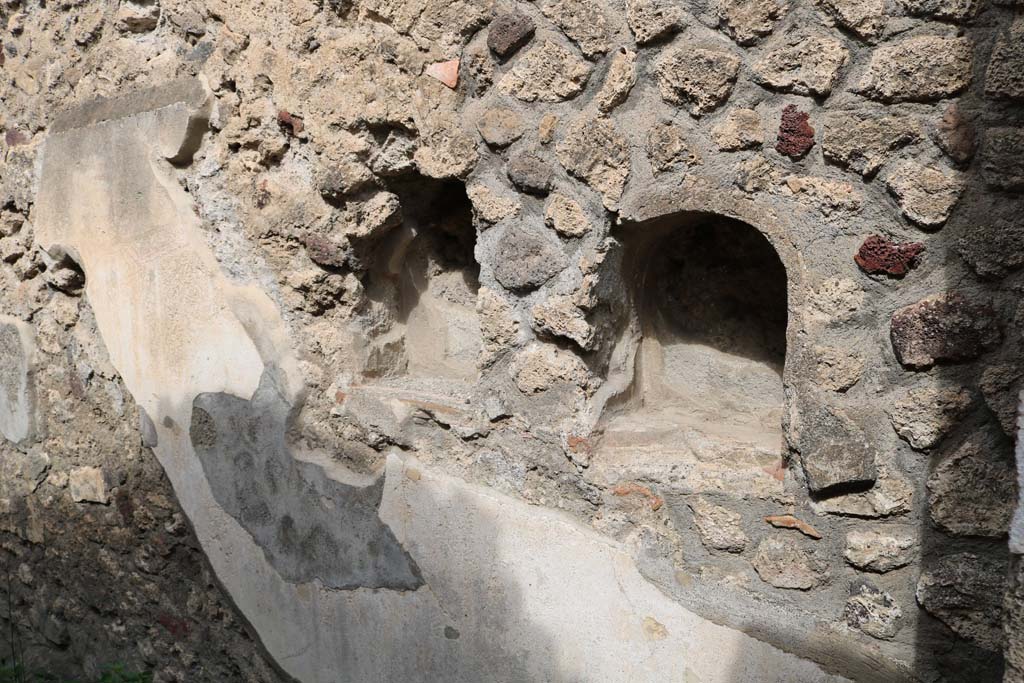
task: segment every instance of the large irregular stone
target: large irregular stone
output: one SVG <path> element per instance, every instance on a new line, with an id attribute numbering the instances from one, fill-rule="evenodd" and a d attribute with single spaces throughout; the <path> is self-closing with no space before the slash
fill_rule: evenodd
<path id="1" fill-rule="evenodd" d="M 560 386 L 568 385 L 582 387 L 588 383 L 589 374 L 583 361 L 573 353 L 559 349 L 549 344 L 531 344 L 518 355 L 513 365 L 513 375 L 516 386 L 524 394 L 538 394 Z"/>
<path id="2" fill-rule="evenodd" d="M 586 57 L 593 58 L 608 51 L 608 22 L 602 4 L 595 0 L 541 0 L 540 6 L 543 13 L 564 31 L 566 35 L 576 43 Z"/>
<path id="3" fill-rule="evenodd" d="M 488 145 L 497 148 L 506 147 L 520 138 L 523 134 L 523 124 L 521 116 L 513 110 L 501 107 L 488 109 L 477 122 L 477 128 L 481 136 Z"/>
<path id="4" fill-rule="evenodd" d="M 507 175 L 514 185 L 523 192 L 540 196 L 546 196 L 550 190 L 553 174 L 552 166 L 531 152 L 523 152 L 511 156 L 507 164 Z"/>
<path id="5" fill-rule="evenodd" d="M 481 287 L 477 296 L 477 311 L 482 339 L 481 358 L 481 366 L 487 367 L 515 347 L 520 333 L 519 320 L 513 307 L 506 299 L 490 288 Z"/>
<path id="6" fill-rule="evenodd" d="M 923 571 L 917 584 L 916 595 L 918 603 L 927 611 L 944 623 L 958 635 L 980 647 L 995 652 L 999 651 L 1002 643 L 1002 615 L 1000 609 L 1006 581 L 1007 566 L 1005 560 L 982 557 L 972 553 L 956 553 L 943 556 L 932 566 Z"/>
<path id="7" fill-rule="evenodd" d="M 572 123 L 567 129 L 565 135 L 556 148 L 558 160 L 568 172 L 584 181 L 601 195 L 607 208 L 614 209 L 623 192 L 630 170 L 630 150 L 626 139 L 610 118 L 585 115 Z"/>
<path id="8" fill-rule="evenodd" d="M 935 166 L 929 166 L 910 160 L 905 160 L 894 167 L 885 179 L 886 187 L 895 198 L 906 218 L 924 229 L 938 229 L 946 222 L 959 199 L 964 187 L 963 175 L 950 169 L 943 170 Z"/>
<path id="9" fill-rule="evenodd" d="M 941 527 L 954 534 L 972 536 L 1001 537 L 1007 533 L 1017 500 L 1015 467 L 1008 457 L 1001 454 L 999 449 L 975 436 L 940 462 L 927 481 L 931 518 Z"/>
<path id="10" fill-rule="evenodd" d="M 759 544 L 752 563 L 759 577 L 767 583 L 777 588 L 803 590 L 808 590 L 822 584 L 827 578 L 825 566 L 819 560 L 803 549 L 796 540 L 788 537 L 769 536 Z"/>
<path id="11" fill-rule="evenodd" d="M 884 0 L 820 0 L 821 7 L 842 26 L 866 41 L 873 42 L 881 36 L 885 28 L 886 23 L 885 4 Z"/>
<path id="12" fill-rule="evenodd" d="M 594 347 L 595 339 L 595 329 L 587 322 L 584 312 L 576 306 L 572 297 L 563 295 L 557 295 L 537 304 L 531 310 L 534 330 L 542 333 L 571 340 L 585 350 L 590 350 Z"/>
<path id="13" fill-rule="evenodd" d="M 701 163 L 701 157 L 689 142 L 687 138 L 687 132 L 681 125 L 668 121 L 662 120 L 652 126 L 648 134 L 646 145 L 647 154 L 655 171 L 660 172 L 668 171 L 681 167 L 686 168 Z"/>
<path id="14" fill-rule="evenodd" d="M 717 11 L 721 28 L 740 45 L 752 45 L 772 32 L 778 20 L 784 15 L 788 8 L 787 0 L 717 0 Z"/>
<path id="15" fill-rule="evenodd" d="M 864 198 L 862 192 L 848 182 L 813 176 L 794 176 L 783 177 L 784 187 L 801 202 L 812 206 L 827 216 L 837 212 L 856 213 L 860 211 L 863 205 Z M 798 152 L 802 144 L 808 149 L 813 142 L 813 138 L 796 135 L 785 141 L 781 140 L 776 145 L 783 145 L 785 149 Z"/>
<path id="16" fill-rule="evenodd" d="M 1003 128 L 990 128 L 985 135 L 985 143 L 981 152 L 982 173 L 987 183 L 992 187 L 1007 191 L 1024 192 L 1024 128 Z"/>
<path id="17" fill-rule="evenodd" d="M 860 93 L 870 98 L 886 102 L 926 102 L 954 95 L 965 89 L 970 84 L 972 65 L 972 42 L 966 38 L 927 35 L 908 38 L 875 49 L 868 66 L 856 89 Z"/>
<path id="18" fill-rule="evenodd" d="M 883 528 L 876 530 L 854 530 L 847 534 L 844 556 L 848 563 L 862 570 L 883 573 L 908 565 L 915 559 L 918 542 L 914 534 L 909 529 L 891 530 Z"/>
<path id="19" fill-rule="evenodd" d="M 777 136 L 776 151 L 797 160 L 807 154 L 814 144 L 815 129 L 809 124 L 809 115 L 805 112 L 798 110 L 795 105 L 790 104 L 783 109 Z"/>
<path id="20" fill-rule="evenodd" d="M 812 507 L 816 512 L 870 518 L 886 517 L 907 514 L 912 508 L 914 489 L 909 481 L 901 474 L 883 463 L 879 467 L 879 474 L 873 487 L 867 491 L 832 496 L 812 502 Z"/>
<path id="21" fill-rule="evenodd" d="M 789 36 L 778 46 L 766 53 L 752 65 L 752 75 L 755 82 L 770 89 L 804 95 L 821 96 L 829 95 L 838 78 L 840 70 L 848 60 L 850 54 L 841 41 L 827 35 L 798 34 Z"/>
<path id="22" fill-rule="evenodd" d="M 897 0 L 897 5 L 908 15 L 955 21 L 964 21 L 972 18 L 976 15 L 981 3 L 980 0 Z"/>
<path id="23" fill-rule="evenodd" d="M 967 389 L 959 388 L 920 387 L 906 391 L 897 397 L 889 413 L 894 428 L 898 434 L 914 448 L 920 450 L 934 448 L 963 419 L 973 406 L 971 394 Z"/>
<path id="24" fill-rule="evenodd" d="M 472 205 L 474 216 L 485 223 L 496 223 L 506 218 L 517 216 L 521 210 L 521 204 L 518 198 L 507 197 L 484 184 L 479 183 L 467 186 L 467 195 Z"/>
<path id="25" fill-rule="evenodd" d="M 564 269 L 568 264 L 560 244 L 554 236 L 523 225 L 515 225 L 508 228 L 498 241 L 495 249 L 494 275 L 498 282 L 507 289 L 517 291 L 535 289 L 549 280 Z"/>
<path id="26" fill-rule="evenodd" d="M 1000 197 L 993 208 L 985 213 L 985 220 L 978 223 L 956 242 L 956 250 L 972 269 L 980 276 L 987 279 L 999 278 L 1024 266 L 1024 251 L 1018 247 L 1024 242 L 1024 221 L 1019 220 L 1024 207 L 1024 202 L 1012 202 Z"/>
<path id="27" fill-rule="evenodd" d="M 567 49 L 551 41 L 546 40 L 527 51 L 501 80 L 498 85 L 499 89 L 526 102 L 558 102 L 573 98 L 581 92 L 590 75 L 590 66 Z"/>
<path id="28" fill-rule="evenodd" d="M 823 406 L 813 406 L 801 411 L 793 428 L 795 447 L 799 451 L 808 486 L 812 492 L 821 493 L 837 486 L 869 484 L 876 479 L 875 452 L 863 433 L 847 416 Z"/>
<path id="29" fill-rule="evenodd" d="M 890 594 L 865 583 L 861 583 L 851 589 L 851 594 L 845 604 L 843 615 L 847 625 L 875 638 L 886 640 L 893 639 L 899 630 L 902 611 Z"/>
<path id="30" fill-rule="evenodd" d="M 865 365 L 864 358 L 855 350 L 848 348 L 815 346 L 813 350 L 815 359 L 815 377 L 820 387 L 830 391 L 845 392 L 856 384 L 861 378 Z"/>
<path id="31" fill-rule="evenodd" d="M 22 321 L 6 316 L 0 316 L 0 435 L 12 443 L 20 443 L 32 437 L 36 431 L 34 367 L 35 342 L 31 327 Z"/>
<path id="32" fill-rule="evenodd" d="M 906 242 L 898 243 L 878 235 L 871 235 L 864 240 L 854 257 L 855 263 L 865 272 L 871 274 L 884 274 L 899 278 L 904 276 L 917 265 L 919 256 L 925 249 L 924 244 L 919 242 Z"/>
<path id="33" fill-rule="evenodd" d="M 726 117 L 713 131 L 712 135 L 719 149 L 723 151 L 738 151 L 760 147 L 764 141 L 764 131 L 760 116 L 755 110 L 749 109 L 737 108 L 729 111 Z"/>
<path id="34" fill-rule="evenodd" d="M 562 236 L 572 238 L 581 237 L 593 228 L 590 218 L 585 210 L 577 201 L 561 193 L 556 192 L 552 194 L 545 208 L 545 223 Z"/>
<path id="35" fill-rule="evenodd" d="M 679 30 L 685 26 L 683 14 L 680 8 L 668 0 L 626 0 L 626 15 L 628 23 L 638 45 L 645 45 L 657 39 L 675 32 Z"/>
<path id="36" fill-rule="evenodd" d="M 985 77 L 985 94 L 991 98 L 1008 99 L 1024 99 L 1024 16 L 1018 16 L 1010 26 L 999 35 L 991 54 Z"/>
<path id="37" fill-rule="evenodd" d="M 105 504 L 109 503 L 109 494 L 105 477 L 102 469 L 98 467 L 86 466 L 72 469 L 69 474 L 68 485 L 72 500 L 76 502 L 87 502 Z"/>
<path id="38" fill-rule="evenodd" d="M 603 112 L 607 113 L 626 100 L 636 81 L 636 53 L 622 46 L 612 58 L 603 85 L 596 97 L 598 108 Z"/>
<path id="39" fill-rule="evenodd" d="M 973 157 L 975 150 L 975 134 L 973 124 L 961 114 L 958 106 L 955 102 L 949 104 L 944 111 L 942 117 L 933 128 L 932 137 L 938 146 L 955 162 L 959 164 L 966 164 Z"/>
<path id="40" fill-rule="evenodd" d="M 740 514 L 727 508 L 711 503 L 704 498 L 697 496 L 687 502 L 693 514 L 694 522 L 703 544 L 710 549 L 736 553 L 742 552 L 750 541 L 742 528 L 742 519 Z"/>
<path id="41" fill-rule="evenodd" d="M 711 112 L 723 103 L 729 96 L 738 74 L 741 60 L 729 52 L 684 46 L 667 49 L 655 63 L 655 72 L 662 98 L 669 103 L 685 106 L 692 115 L 698 116 Z"/>
<path id="42" fill-rule="evenodd" d="M 826 113 L 823 120 L 822 150 L 825 158 L 868 177 L 872 176 L 889 158 L 893 152 L 921 138 L 921 129 L 916 120 L 908 116 L 890 115 L 875 109 Z"/>
<path id="43" fill-rule="evenodd" d="M 995 311 L 989 304 L 970 301 L 957 291 L 932 296 L 897 310 L 891 318 L 890 335 L 897 360 L 904 366 L 915 369 L 925 369 L 939 362 L 961 362 L 977 358 L 983 352 L 999 343 L 1001 335 Z"/>
<path id="44" fill-rule="evenodd" d="M 1016 362 L 993 364 L 985 368 L 979 385 L 986 404 L 992 412 L 996 415 L 1001 427 L 1006 435 L 1016 438 L 1016 422 L 1019 398 L 1024 378 L 1024 367 Z"/>
<path id="45" fill-rule="evenodd" d="M 487 44 L 490 50 L 503 59 L 507 59 L 531 39 L 535 31 L 535 25 L 532 19 L 519 12 L 509 12 L 498 16 L 492 21 L 488 29 Z"/>

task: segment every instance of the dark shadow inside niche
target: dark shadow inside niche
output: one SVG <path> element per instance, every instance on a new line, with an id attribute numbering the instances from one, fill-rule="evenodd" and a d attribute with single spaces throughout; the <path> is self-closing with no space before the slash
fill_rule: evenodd
<path id="1" fill-rule="evenodd" d="M 787 278 L 785 269 L 770 242 L 754 227 L 723 216 L 686 213 L 657 219 L 624 228 L 622 274 L 631 304 L 631 335 L 635 348 L 631 387 L 606 411 L 603 442 L 608 446 L 645 443 L 670 450 L 680 441 L 695 442 L 682 436 L 687 433 L 720 444 L 749 444 L 759 451 L 781 453 L 782 443 L 783 372 L 786 349 L 787 305 Z"/>
<path id="2" fill-rule="evenodd" d="M 371 308 L 362 374 L 367 379 L 397 377 L 467 381 L 474 381 L 478 375 L 477 364 L 481 341 L 476 305 L 480 269 L 474 255 L 476 236 L 471 207 L 463 183 L 415 177 L 392 183 L 389 188 L 399 196 L 403 212 L 403 222 L 378 248 L 364 283 Z"/>

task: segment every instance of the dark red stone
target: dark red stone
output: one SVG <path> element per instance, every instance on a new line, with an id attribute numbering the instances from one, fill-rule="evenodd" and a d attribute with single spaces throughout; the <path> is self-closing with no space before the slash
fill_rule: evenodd
<path id="1" fill-rule="evenodd" d="M 925 369 L 939 362 L 961 362 L 974 359 L 1002 340 L 996 313 L 990 304 L 970 301 L 957 291 L 933 296 L 898 310 L 892 316 L 890 334 L 897 360 L 904 366 L 914 369 Z"/>
<path id="2" fill-rule="evenodd" d="M 294 115 L 285 110 L 279 110 L 277 118 L 279 123 L 283 128 L 290 129 L 291 135 L 297 136 L 304 130 L 304 125 L 302 117 Z"/>
<path id="3" fill-rule="evenodd" d="M 776 150 L 780 153 L 796 159 L 805 155 L 814 146 L 814 130 L 808 123 L 809 117 L 807 113 L 799 111 L 795 105 L 787 105 L 782 112 L 780 127 L 778 132 Z"/>
<path id="4" fill-rule="evenodd" d="M 347 254 L 342 247 L 326 237 L 310 233 L 305 235 L 303 242 L 306 248 L 307 254 L 314 263 L 323 267 L 343 267 L 346 263 Z"/>
<path id="5" fill-rule="evenodd" d="M 878 235 L 871 235 L 865 239 L 854 258 L 858 266 L 866 273 L 882 273 L 896 277 L 902 277 L 911 269 L 917 265 L 918 256 L 926 249 L 921 242 L 897 243 Z"/>

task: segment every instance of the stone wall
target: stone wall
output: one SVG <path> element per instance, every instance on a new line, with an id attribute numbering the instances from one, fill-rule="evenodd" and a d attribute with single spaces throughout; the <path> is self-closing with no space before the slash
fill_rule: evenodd
<path id="1" fill-rule="evenodd" d="M 157 0 L 4 2 L 0 51 L 0 434 L 0 539 L 12 609 L 1 615 L 0 656 L 16 645 L 29 661 L 64 675 L 92 674 L 115 660 L 158 672 L 162 680 L 884 681 L 991 680 L 1019 675 L 1019 578 L 1009 581 L 1007 535 L 1017 494 L 1012 451 L 1021 367 L 1024 155 L 1024 7 L 1016 0 L 540 0 L 533 2 L 402 0 L 248 3 Z"/>

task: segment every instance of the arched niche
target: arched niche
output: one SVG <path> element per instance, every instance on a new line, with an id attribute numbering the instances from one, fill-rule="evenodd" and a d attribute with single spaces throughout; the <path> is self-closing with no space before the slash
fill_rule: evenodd
<path id="1" fill-rule="evenodd" d="M 664 461 L 714 459 L 732 452 L 748 453 L 756 470 L 760 458 L 778 458 L 782 451 L 783 377 L 786 354 L 788 296 L 786 270 L 771 243 L 759 230 L 740 220 L 710 213 L 682 212 L 623 227 L 619 235 L 623 246 L 621 272 L 629 320 L 624 343 L 632 357 L 629 388 L 607 405 L 602 420 L 602 451 L 617 450 L 622 457 L 662 457 Z"/>

